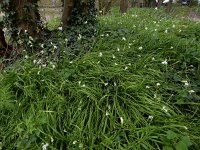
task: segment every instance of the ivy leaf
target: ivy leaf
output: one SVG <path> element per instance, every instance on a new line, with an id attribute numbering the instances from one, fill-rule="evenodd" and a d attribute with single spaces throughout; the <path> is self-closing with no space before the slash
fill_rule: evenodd
<path id="1" fill-rule="evenodd" d="M 164 150 L 173 150 L 173 148 L 168 146 L 164 146 L 163 149 Z"/>
<path id="2" fill-rule="evenodd" d="M 172 140 L 178 137 L 178 134 L 170 130 L 168 131 L 167 132 L 167 139 Z"/>
<path id="3" fill-rule="evenodd" d="M 188 148 L 185 142 L 181 140 L 181 141 L 178 142 L 175 147 L 176 147 L 176 150 L 188 150 Z"/>
<path id="4" fill-rule="evenodd" d="M 183 141 L 188 147 L 192 145 L 192 143 L 189 137 L 185 136 L 183 136 L 182 138 L 181 136 L 181 141 Z"/>

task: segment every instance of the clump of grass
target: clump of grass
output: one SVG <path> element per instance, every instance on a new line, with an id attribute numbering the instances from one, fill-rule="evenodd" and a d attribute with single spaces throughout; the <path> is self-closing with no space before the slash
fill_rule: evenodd
<path id="1" fill-rule="evenodd" d="M 200 129 L 199 114 L 199 91 L 200 70 L 199 66 L 200 50 L 199 37 L 196 31 L 200 28 L 198 23 L 174 19 L 164 14 L 151 9 L 134 9 L 127 14 L 122 16 L 114 10 L 112 14 L 107 16 L 103 16 L 99 18 L 100 23 L 97 37 L 93 48 L 90 52 L 84 53 L 72 60 L 66 55 L 55 64 L 48 62 L 49 66 L 38 63 L 41 59 L 34 56 L 18 61 L 14 65 L 7 68 L 0 74 L 0 101 L 1 105 L 0 130 L 0 138 L 3 149 L 39 149 L 47 147 L 50 149 L 134 149 L 139 150 L 148 149 L 174 149 L 178 150 L 191 148 L 190 149 L 198 150 L 200 141 L 199 134 Z"/>

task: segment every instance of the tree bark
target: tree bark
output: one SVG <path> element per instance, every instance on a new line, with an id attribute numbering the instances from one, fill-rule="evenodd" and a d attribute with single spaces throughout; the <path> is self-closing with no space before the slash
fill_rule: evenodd
<path id="1" fill-rule="evenodd" d="M 159 9 L 161 7 L 164 0 L 158 0 L 157 8 Z"/>
<path id="2" fill-rule="evenodd" d="M 4 32 L 2 28 L 0 28 L 0 55 L 1 57 L 5 57 L 8 58 L 10 54 L 11 48 L 7 43 L 5 39 Z"/>
<path id="3" fill-rule="evenodd" d="M 105 6 L 104 13 L 105 14 L 106 14 L 110 11 L 112 2 L 112 0 L 108 0 Z"/>
<path id="4" fill-rule="evenodd" d="M 128 7 L 128 0 L 120 0 L 120 12 L 123 13 L 127 13 Z"/>
<path id="5" fill-rule="evenodd" d="M 100 9 L 99 4 L 99 0 L 95 0 L 95 7 L 98 12 L 99 12 Z"/>
<path id="6" fill-rule="evenodd" d="M 73 8 L 74 10 L 75 0 L 64 0 L 64 5 L 62 17 L 62 23 L 63 27 L 68 26 L 69 21 L 70 17 L 72 14 Z"/>
<path id="7" fill-rule="evenodd" d="M 169 0 L 168 4 L 167 5 L 166 12 L 169 13 L 171 11 L 172 7 L 173 0 Z"/>
<path id="8" fill-rule="evenodd" d="M 15 12 L 15 22 L 12 23 L 12 26 L 16 27 L 17 24 L 20 31 L 21 30 L 27 30 L 27 31 L 30 35 L 35 36 L 37 35 L 39 31 L 38 30 L 38 22 L 40 21 L 40 17 L 37 2 L 39 1 L 37 0 L 12 0 L 10 3 L 10 10 Z"/>

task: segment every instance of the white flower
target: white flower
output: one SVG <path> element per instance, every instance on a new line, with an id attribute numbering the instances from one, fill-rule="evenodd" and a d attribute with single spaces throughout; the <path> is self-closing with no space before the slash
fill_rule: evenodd
<path id="1" fill-rule="evenodd" d="M 138 55 L 138 57 L 141 57 L 141 55 Z"/>
<path id="2" fill-rule="evenodd" d="M 42 61 L 40 58 L 37 63 L 38 64 L 40 64 Z"/>
<path id="3" fill-rule="evenodd" d="M 182 30 L 179 30 L 179 32 L 182 32 Z"/>
<path id="4" fill-rule="evenodd" d="M 28 55 L 25 55 L 25 58 L 28 59 Z"/>
<path id="5" fill-rule="evenodd" d="M 148 117 L 149 120 L 152 120 L 154 117 L 150 115 Z"/>
<path id="6" fill-rule="evenodd" d="M 162 85 L 160 83 L 156 83 L 157 87 L 158 86 Z"/>
<path id="7" fill-rule="evenodd" d="M 65 40 L 66 44 L 68 41 L 67 37 Z"/>
<path id="8" fill-rule="evenodd" d="M 107 38 L 109 35 L 110 34 L 106 34 Z"/>
<path id="9" fill-rule="evenodd" d="M 89 22 L 85 21 L 84 24 L 87 24 Z"/>
<path id="10" fill-rule="evenodd" d="M 173 28 L 175 28 L 175 25 L 172 25 Z"/>
<path id="11" fill-rule="evenodd" d="M 82 148 L 83 146 L 83 144 L 81 142 L 79 145 L 79 148 Z"/>
<path id="12" fill-rule="evenodd" d="M 107 84 L 109 83 L 104 83 L 105 86 L 109 85 Z"/>
<path id="13" fill-rule="evenodd" d="M 45 144 L 43 144 L 42 149 L 43 150 L 47 150 L 47 147 L 50 145 L 47 143 Z"/>
<path id="14" fill-rule="evenodd" d="M 117 86 L 117 84 L 118 83 L 114 82 L 114 86 Z"/>
<path id="15" fill-rule="evenodd" d="M 155 59 L 153 56 L 152 58 L 153 62 Z"/>
<path id="16" fill-rule="evenodd" d="M 99 57 L 103 57 L 101 56 L 103 55 L 101 51 L 99 54 Z"/>
<path id="17" fill-rule="evenodd" d="M 24 42 L 21 40 L 18 41 L 20 45 L 21 44 Z M 4 34 L 4 36 L 5 36 L 5 35 Z"/>
<path id="18" fill-rule="evenodd" d="M 109 114 L 106 110 L 106 116 L 110 115 Z"/>
<path id="19" fill-rule="evenodd" d="M 120 116 L 120 121 L 123 126 L 124 121 L 125 120 L 121 117 Z"/>
<path id="20" fill-rule="evenodd" d="M 78 141 L 73 141 L 74 146 L 77 142 Z"/>
<path id="21" fill-rule="evenodd" d="M 33 40 L 32 36 L 29 36 L 29 40 L 33 41 Z"/>
<path id="22" fill-rule="evenodd" d="M 145 27 L 145 31 L 146 30 L 149 28 Z"/>
<path id="23" fill-rule="evenodd" d="M 155 6 L 155 10 L 158 10 L 157 6 L 156 8 Z"/>
<path id="24" fill-rule="evenodd" d="M 184 80 L 185 81 L 182 81 L 186 87 L 190 85 L 189 84 L 188 82 Z"/>
<path id="25" fill-rule="evenodd" d="M 124 41 L 126 41 L 126 38 L 124 37 L 121 39 Z"/>
<path id="26" fill-rule="evenodd" d="M 53 63 L 52 68 L 54 69 L 56 67 Z"/>
<path id="27" fill-rule="evenodd" d="M 137 48 L 140 50 L 141 50 L 144 48 L 142 47 Z"/>
<path id="28" fill-rule="evenodd" d="M 86 87 L 85 83 L 84 85 L 83 83 L 82 87 Z"/>
<path id="29" fill-rule="evenodd" d="M 51 141 L 53 144 L 54 141 L 53 137 L 51 137 Z"/>
<path id="30" fill-rule="evenodd" d="M 33 60 L 34 65 L 37 61 L 35 60 Z"/>
<path id="31" fill-rule="evenodd" d="M 168 30 L 166 28 L 165 33 L 168 33 Z"/>
<path id="32" fill-rule="evenodd" d="M 115 55 L 112 54 L 112 58 L 115 59 L 116 58 Z"/>
<path id="33" fill-rule="evenodd" d="M 54 49 L 57 49 L 57 47 L 58 46 L 54 45 Z"/>
<path id="34" fill-rule="evenodd" d="M 72 61 L 68 62 L 71 64 L 74 62 Z"/>
<path id="35" fill-rule="evenodd" d="M 61 27 L 57 28 L 61 31 L 64 29 Z"/>
<path id="36" fill-rule="evenodd" d="M 195 92 L 194 90 L 189 90 L 188 92 L 191 94 Z"/>
<path id="37" fill-rule="evenodd" d="M 66 133 L 67 131 L 64 129 L 63 131 Z"/>
<path id="38" fill-rule="evenodd" d="M 117 51 L 120 51 L 119 47 L 118 49 L 117 47 Z"/>
<path id="39" fill-rule="evenodd" d="M 101 34 L 101 37 L 104 37 L 104 34 Z"/>
<path id="40" fill-rule="evenodd" d="M 151 87 L 147 86 L 145 87 L 148 89 Z"/>
<path id="41" fill-rule="evenodd" d="M 157 31 L 157 29 L 154 29 L 154 31 Z"/>
<path id="42" fill-rule="evenodd" d="M 157 98 L 157 96 L 158 95 L 154 94 L 154 98 Z"/>
<path id="43" fill-rule="evenodd" d="M 173 46 L 171 46 L 170 49 L 173 49 Z"/>
<path id="44" fill-rule="evenodd" d="M 168 63 L 166 58 L 162 63 L 162 64 L 167 65 Z"/>
<path id="45" fill-rule="evenodd" d="M 41 54 L 44 54 L 44 51 L 42 49 Z"/>
<path id="46" fill-rule="evenodd" d="M 82 36 L 83 35 L 79 34 L 78 39 L 79 40 L 81 40 Z"/>
<path id="47" fill-rule="evenodd" d="M 44 44 L 41 44 L 40 47 L 43 48 L 44 48 Z"/>
<path id="48" fill-rule="evenodd" d="M 167 114 L 168 110 L 165 106 L 164 106 L 163 105 L 162 110 L 165 111 Z"/>
<path id="49" fill-rule="evenodd" d="M 125 69 L 126 70 L 129 68 L 126 66 Z"/>
<path id="50" fill-rule="evenodd" d="M 116 62 L 115 65 L 118 65 Z"/>
<path id="51" fill-rule="evenodd" d="M 128 63 L 129 66 L 131 66 L 131 63 Z"/>

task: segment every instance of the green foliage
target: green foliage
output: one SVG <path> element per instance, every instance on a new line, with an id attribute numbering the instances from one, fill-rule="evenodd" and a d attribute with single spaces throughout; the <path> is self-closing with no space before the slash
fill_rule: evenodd
<path id="1" fill-rule="evenodd" d="M 83 44 L 86 37 L 77 35 L 76 46 L 76 50 L 80 52 L 75 58 L 71 51 L 75 50 L 68 45 L 69 36 L 66 40 L 62 36 L 62 31 L 56 29 L 56 34 L 40 45 L 41 51 L 33 56 L 25 52 L 25 57 L 23 57 L 0 73 L 0 99 L 3 104 L 0 116 L 0 140 L 2 144 L 2 149 L 41 149 L 46 146 L 50 149 L 116 149 L 155 150 L 159 149 L 168 150 L 182 150 L 186 149 L 199 150 L 200 139 L 199 134 L 200 128 L 199 93 L 200 67 L 199 69 L 200 48 L 198 32 L 198 27 L 199 23 L 175 19 L 163 13 L 163 10 L 145 9 L 138 9 L 134 8 L 125 15 L 120 15 L 116 9 L 112 11 L 111 15 L 99 17 L 99 28 L 97 32 L 97 36 L 92 38 L 94 42 L 89 51 L 85 53 L 85 48 Z"/>
<path id="2" fill-rule="evenodd" d="M 190 138 L 187 136 L 176 133 L 170 130 L 168 131 L 167 132 L 167 139 L 169 140 L 169 144 L 171 141 L 171 145 L 175 145 L 174 148 L 169 146 L 167 146 L 163 147 L 163 150 L 173 150 L 175 148 L 177 150 L 188 150 L 188 149 L 192 144 Z"/>

